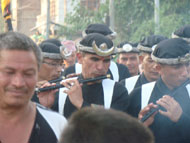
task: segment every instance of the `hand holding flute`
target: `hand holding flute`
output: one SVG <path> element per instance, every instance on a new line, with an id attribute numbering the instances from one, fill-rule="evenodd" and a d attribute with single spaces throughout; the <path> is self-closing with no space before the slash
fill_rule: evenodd
<path id="1" fill-rule="evenodd" d="M 52 90 L 45 92 L 38 93 L 37 97 L 38 97 L 40 104 L 41 104 L 46 107 L 49 108 L 51 108 L 53 106 L 55 99 L 55 93 L 59 90 L 57 89 L 53 90 Z M 44 83 L 41 87 L 41 88 L 45 88 L 57 85 L 55 83 L 51 83 L 48 82 Z"/>
<path id="2" fill-rule="evenodd" d="M 73 105 L 77 107 L 75 108 L 80 108 L 82 106 L 83 100 L 82 96 L 81 85 L 84 83 L 96 82 L 103 79 L 111 77 L 109 76 L 111 75 L 107 75 L 103 76 L 93 78 L 83 79 L 71 78 L 67 79 L 69 80 L 64 80 L 64 81 L 58 84 L 52 84 L 48 83 L 41 88 L 39 88 L 36 90 L 38 94 L 39 100 L 41 104 L 47 107 L 49 107 L 49 105 L 53 105 L 55 99 L 54 95 L 58 88 L 67 87 L 65 88 L 69 89 L 64 91 L 68 96 Z M 54 90 L 57 89 L 56 91 Z M 51 97 L 48 97 L 49 96 Z"/>
<path id="3" fill-rule="evenodd" d="M 177 101 L 172 97 L 168 95 L 164 95 L 163 97 L 159 99 L 156 103 L 158 104 L 156 105 L 152 103 L 151 103 L 143 109 L 142 109 L 139 114 L 139 118 L 142 122 L 143 117 L 149 112 L 153 109 L 158 109 L 156 110 L 158 111 L 154 110 L 156 111 L 150 116 L 148 116 L 150 117 L 145 119 L 147 120 L 143 120 L 144 124 L 147 126 L 151 125 L 152 124 L 154 120 L 154 116 L 159 112 L 162 115 L 168 117 L 171 121 L 175 122 L 179 122 L 178 121 L 180 118 L 183 112 L 181 107 Z M 166 111 L 161 110 L 158 106 L 163 107 L 164 107 Z"/>
<path id="4" fill-rule="evenodd" d="M 172 97 L 168 95 L 166 95 L 164 96 L 156 102 L 156 103 L 162 107 L 164 107 L 166 110 L 167 111 L 159 110 L 159 113 L 163 115 L 164 116 L 168 117 L 171 121 L 176 122 L 178 121 L 182 114 L 182 112 L 183 112 L 181 107 L 177 101 Z"/>
<path id="5" fill-rule="evenodd" d="M 81 83 L 76 79 L 71 79 L 73 80 L 68 80 L 62 83 L 67 89 L 66 89 L 62 92 L 66 93 L 71 103 L 78 109 L 80 109 L 81 108 L 83 103 L 82 88 L 81 89 L 82 84 L 83 83 Z"/>
<path id="6" fill-rule="evenodd" d="M 138 115 L 138 119 L 141 120 L 142 120 L 143 117 L 149 112 L 150 112 L 150 110 L 154 108 L 154 109 L 158 108 L 158 106 L 152 103 L 149 104 L 145 107 L 142 109 Z M 154 121 L 154 119 L 155 115 L 159 112 L 157 111 L 151 115 L 148 119 L 143 122 L 144 125 L 147 126 L 151 125 Z"/>
<path id="7" fill-rule="evenodd" d="M 65 88 L 64 92 L 67 94 L 72 104 L 78 108 L 80 108 L 82 105 L 83 101 L 82 94 L 81 85 L 77 79 L 70 79 L 60 83 L 59 85 L 60 85 Z M 58 88 L 53 89 L 50 87 L 56 87 L 56 85 L 55 83 L 51 83 L 53 84 L 47 82 L 47 83 L 44 84 L 41 89 L 47 89 L 49 90 L 45 90 L 42 92 L 38 92 L 38 97 L 40 104 L 41 104 L 46 107 L 51 108 L 55 101 L 55 94 L 58 90 Z M 48 89 L 49 87 L 50 89 Z"/>
<path id="8" fill-rule="evenodd" d="M 153 108 L 148 111 L 150 112 L 148 112 L 142 117 L 141 121 L 144 122 L 153 114 L 159 110 L 160 113 L 161 109 L 160 111 L 161 107 L 162 107 L 166 108 L 164 106 L 166 105 L 161 103 L 163 102 L 161 102 L 163 98 L 165 99 L 165 96 L 164 96 L 156 102 L 158 106 L 156 107 L 158 108 Z M 184 87 L 188 84 L 190 83 L 190 80 L 188 79 L 182 83 L 179 87 L 175 89 L 171 95 L 166 95 L 172 98 L 167 98 L 166 97 L 166 101 L 164 99 L 164 103 L 165 101 L 166 103 L 169 102 L 171 99 L 175 101 L 170 101 L 173 103 L 174 104 L 170 106 L 176 105 L 177 107 L 178 105 L 179 111 L 180 109 L 182 110 L 180 105 L 176 102 L 172 96 L 174 96 L 177 91 Z M 177 119 L 174 119 L 174 123 L 175 121 Z M 173 117 L 171 120 L 173 121 Z M 162 114 L 164 113 L 162 112 L 161 112 Z M 169 100 L 168 102 L 167 99 Z M 168 114 L 167 116 L 169 117 Z M 180 111 L 178 112 L 180 113 Z M 166 115 L 165 113 L 164 115 Z"/>
<path id="9" fill-rule="evenodd" d="M 78 79 L 79 81 L 79 83 L 88 83 L 98 81 L 103 79 L 110 78 L 110 77 L 109 73 L 108 75 L 101 76 L 93 78 L 83 79 Z M 54 86 L 50 86 L 42 88 L 36 88 L 35 90 L 37 93 L 42 92 L 49 90 L 52 90 L 64 87 L 64 85 L 59 83 L 58 83 Z M 73 77 L 71 78 L 66 79 L 63 81 L 73 80 L 71 79 L 75 79 L 78 77 Z"/>

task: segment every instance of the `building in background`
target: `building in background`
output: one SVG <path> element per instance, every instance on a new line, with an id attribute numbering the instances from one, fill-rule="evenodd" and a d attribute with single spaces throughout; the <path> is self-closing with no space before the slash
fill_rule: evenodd
<path id="1" fill-rule="evenodd" d="M 44 34 L 46 33 L 47 12 L 47 0 L 12 0 L 11 7 L 12 7 L 12 11 L 13 29 L 16 31 L 24 33 L 28 35 L 31 35 L 37 32 L 41 32 L 39 33 Z M 64 25 L 64 20 L 67 14 L 73 11 L 75 6 L 80 3 L 90 9 L 97 10 L 99 7 L 100 3 L 107 1 L 105 0 L 75 0 L 74 2 L 71 0 L 50 0 L 50 29 L 51 33 L 49 34 L 53 34 L 55 33 L 57 29 L 57 25 Z"/>
<path id="2" fill-rule="evenodd" d="M 16 31 L 30 35 L 31 33 L 30 29 L 35 26 L 36 18 L 40 13 L 40 9 L 41 3 L 40 5 L 39 0 L 13 0 L 11 1 L 12 13 L 12 19 L 13 29 Z"/>

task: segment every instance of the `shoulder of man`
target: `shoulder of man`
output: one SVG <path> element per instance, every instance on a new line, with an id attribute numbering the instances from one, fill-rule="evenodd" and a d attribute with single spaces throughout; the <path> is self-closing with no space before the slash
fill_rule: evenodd
<path id="1" fill-rule="evenodd" d="M 61 134 L 63 130 L 67 124 L 67 121 L 65 117 L 59 114 L 58 113 L 51 110 L 41 105 L 37 104 L 36 109 L 37 107 L 37 110 L 39 113 L 47 123 L 54 133 L 57 139 L 60 139 Z"/>
<path id="2" fill-rule="evenodd" d="M 62 122 L 62 124 L 66 124 L 67 122 L 66 118 L 60 114 L 54 111 L 53 111 L 50 109 L 39 104 L 37 104 L 37 109 L 44 118 L 48 120 L 48 119 L 52 119 L 59 122 Z"/>
<path id="3" fill-rule="evenodd" d="M 121 83 L 117 82 L 115 82 L 114 89 L 114 94 L 119 94 L 117 95 L 126 94 L 127 97 L 128 95 L 127 87 L 126 89 Z"/>

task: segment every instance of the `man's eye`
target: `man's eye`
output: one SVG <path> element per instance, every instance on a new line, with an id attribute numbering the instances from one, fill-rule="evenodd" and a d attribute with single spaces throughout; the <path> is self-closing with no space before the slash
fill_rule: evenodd
<path id="1" fill-rule="evenodd" d="M 59 63 L 51 63 L 51 65 L 57 65 Z"/>
<path id="2" fill-rule="evenodd" d="M 122 61 L 128 61 L 128 59 L 126 58 L 122 58 Z"/>
<path id="3" fill-rule="evenodd" d="M 105 59 L 104 62 L 106 63 L 110 62 L 110 59 Z"/>
<path id="4" fill-rule="evenodd" d="M 147 61 L 151 63 L 154 61 L 150 59 Z"/>
<path id="5" fill-rule="evenodd" d="M 7 74 L 14 74 L 14 71 L 10 70 L 4 70 L 4 73 Z"/>
<path id="6" fill-rule="evenodd" d="M 25 76 L 31 76 L 35 74 L 32 73 L 25 73 Z"/>
<path id="7" fill-rule="evenodd" d="M 10 75 L 15 73 L 11 71 L 6 71 L 5 73 Z"/>
<path id="8" fill-rule="evenodd" d="M 132 60 L 136 60 L 138 58 L 134 57 L 129 58 Z"/>
<path id="9" fill-rule="evenodd" d="M 95 61 L 99 61 L 99 59 L 97 58 L 91 58 L 91 60 L 97 62 Z"/>

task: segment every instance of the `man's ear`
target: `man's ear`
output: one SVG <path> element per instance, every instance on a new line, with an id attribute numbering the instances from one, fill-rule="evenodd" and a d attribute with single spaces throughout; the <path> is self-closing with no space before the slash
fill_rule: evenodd
<path id="1" fill-rule="evenodd" d="M 81 64 L 82 64 L 82 61 L 83 57 L 82 53 L 77 53 L 76 55 L 78 63 Z"/>
<path id="2" fill-rule="evenodd" d="M 144 68 L 143 62 L 144 58 L 144 56 L 143 55 L 139 55 L 139 68 L 142 73 Z"/>
<path id="3" fill-rule="evenodd" d="M 161 69 L 161 65 L 158 63 L 156 63 L 156 71 L 160 74 Z"/>
<path id="4" fill-rule="evenodd" d="M 144 59 L 144 56 L 143 55 L 139 55 L 139 63 L 142 64 Z"/>

